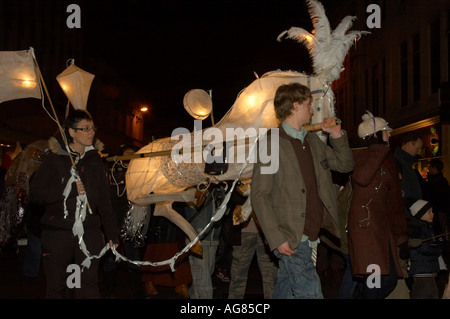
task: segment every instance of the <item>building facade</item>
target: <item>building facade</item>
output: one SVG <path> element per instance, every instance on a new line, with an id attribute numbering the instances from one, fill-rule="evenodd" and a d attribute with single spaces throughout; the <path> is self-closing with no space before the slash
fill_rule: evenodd
<path id="1" fill-rule="evenodd" d="M 336 95 L 336 113 L 341 117 L 354 145 L 358 145 L 357 128 L 366 110 L 386 119 L 394 130 L 391 139 L 392 148 L 396 147 L 404 134 L 415 131 L 420 134 L 424 141 L 424 145 L 418 165 L 418 169 L 424 176 L 426 164 L 433 157 L 442 158 L 445 164 L 444 170 L 447 178 L 450 178 L 450 133 L 447 115 L 448 101 L 448 84 L 450 71 L 449 54 L 450 30 L 450 0 L 445 0 L 346 0 L 341 2 L 336 8 L 326 7 L 332 27 L 337 25 L 345 15 L 353 15 L 357 17 L 353 29 L 372 32 L 355 43 L 344 63 L 345 70 L 341 74 L 340 79 L 333 83 L 333 89 Z M 380 28 L 369 28 L 368 19 L 373 19 L 376 12 L 379 12 Z M 371 4 L 375 4 L 379 11 L 368 10 Z"/>

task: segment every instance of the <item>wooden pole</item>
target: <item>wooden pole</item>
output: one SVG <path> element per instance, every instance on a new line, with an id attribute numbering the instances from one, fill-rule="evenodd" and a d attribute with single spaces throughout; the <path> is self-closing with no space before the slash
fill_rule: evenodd
<path id="1" fill-rule="evenodd" d="M 139 158 L 153 157 L 166 156 L 171 156 L 173 151 L 177 154 L 184 154 L 184 148 L 174 150 L 172 149 L 153 152 L 136 154 L 128 155 L 117 156 L 107 157 L 106 160 L 110 162 L 114 161 L 125 160 L 129 160 Z M 219 146 L 224 144 L 218 143 L 216 144 L 203 144 L 200 146 L 191 146 L 188 150 L 191 154 L 198 150 L 199 147 L 201 147 L 202 152 L 207 145 L 215 146 Z M 250 138 L 246 137 L 244 141 L 244 145 L 250 144 Z M 234 146 L 239 146 L 238 140 L 234 140 Z"/>
<path id="2" fill-rule="evenodd" d="M 171 150 L 166 150 L 146 153 L 118 156 L 107 157 L 106 160 L 110 162 L 122 160 L 129 160 L 139 158 L 153 157 L 166 156 L 171 156 L 173 151 L 171 148 Z M 304 128 L 308 131 L 312 132 L 321 130 L 321 123 L 315 123 L 317 124 L 304 125 Z M 327 127 L 332 127 L 340 124 L 341 120 L 337 119 L 334 123 L 332 123 Z M 192 146 L 189 150 L 191 154 L 196 151 L 197 151 L 199 146 Z M 219 143 L 217 144 L 202 144 L 201 147 L 202 151 L 207 145 L 218 146 L 223 144 Z M 244 143 L 246 145 L 250 144 L 250 138 L 246 136 Z M 183 148 L 174 151 L 177 154 L 183 154 Z M 237 142 L 240 140 L 234 140 L 234 146 L 241 145 Z"/>
<path id="3" fill-rule="evenodd" d="M 51 99 L 46 85 L 42 75 L 41 71 L 34 53 L 34 49 L 30 48 L 31 51 L 32 49 L 33 60 L 35 64 L 37 70 L 39 74 L 40 79 L 46 95 L 50 104 L 54 117 L 54 119 L 56 122 L 61 135 L 63 139 L 65 144 L 68 145 L 65 135 L 61 126 L 57 115 Z M 72 156 L 68 156 L 71 160 L 73 168 L 74 166 L 75 168 L 75 164 L 73 159 Z"/>

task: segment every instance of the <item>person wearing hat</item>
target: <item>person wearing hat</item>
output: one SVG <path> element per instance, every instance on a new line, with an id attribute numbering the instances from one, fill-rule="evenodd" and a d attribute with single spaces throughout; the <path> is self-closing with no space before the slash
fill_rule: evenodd
<path id="1" fill-rule="evenodd" d="M 410 246 L 409 256 L 411 265 L 410 270 L 410 274 L 413 279 L 411 294 L 411 299 L 438 299 L 438 288 L 436 282 L 436 276 L 440 269 L 439 261 L 438 259 L 442 251 L 437 239 L 434 234 L 432 224 L 434 216 L 432 206 L 429 202 L 419 199 L 409 209 L 412 217 L 408 224 L 409 248 Z"/>
<path id="2" fill-rule="evenodd" d="M 366 147 L 353 150 L 355 167 L 351 177 L 353 192 L 347 223 L 350 261 L 353 276 L 363 279 L 362 298 L 373 299 L 384 299 L 396 288 L 398 279 L 404 277 L 397 252 L 398 247 L 407 242 L 406 229 L 406 214 L 402 199 L 399 175 L 395 160 L 389 146 L 389 140 L 391 129 L 383 118 L 375 117 L 369 112 L 362 117 L 363 121 L 358 128 L 358 134 Z M 380 287 L 373 287 L 368 283 L 369 276 L 374 273 L 370 265 L 377 265 L 380 270 Z"/>

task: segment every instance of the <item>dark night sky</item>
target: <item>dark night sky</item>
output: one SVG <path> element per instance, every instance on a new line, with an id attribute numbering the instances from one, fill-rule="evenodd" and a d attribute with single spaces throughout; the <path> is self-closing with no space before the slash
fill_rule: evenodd
<path id="1" fill-rule="evenodd" d="M 191 121 L 183 107 L 183 96 L 191 89 L 197 88 L 207 90 L 212 89 L 215 122 L 219 121 L 233 103 L 238 93 L 255 79 L 254 71 L 260 76 L 269 71 L 279 69 L 312 72 L 311 64 L 306 49 L 301 45 L 290 40 L 276 41 L 277 35 L 292 26 L 301 27 L 311 31 L 312 25 L 304 0 L 181 1 L 117 1 L 96 0 L 86 2 L 82 8 L 82 29 L 88 42 L 87 49 L 92 58 L 100 59 L 113 67 L 118 74 L 145 96 L 157 117 L 171 116 L 179 116 L 182 121 Z M 96 80 L 101 82 L 101 74 L 96 74 Z"/>

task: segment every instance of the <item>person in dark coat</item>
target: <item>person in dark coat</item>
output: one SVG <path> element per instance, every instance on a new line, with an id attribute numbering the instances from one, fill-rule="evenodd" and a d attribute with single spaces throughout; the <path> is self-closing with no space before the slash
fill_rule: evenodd
<path id="1" fill-rule="evenodd" d="M 98 255 L 105 246 L 105 237 L 111 246 L 119 243 L 119 232 L 115 215 L 112 208 L 107 173 L 98 151 L 103 148 L 103 144 L 94 138 L 96 129 L 92 118 L 86 111 L 78 110 L 72 110 L 64 122 L 64 130 L 67 144 L 63 143 L 62 138 L 49 138 L 49 151 L 46 155 L 40 167 L 36 172 L 30 185 L 30 201 L 36 205 L 44 205 L 44 212 L 41 222 L 42 226 L 43 262 L 48 298 L 66 298 L 68 277 L 71 273 L 68 269 L 68 265 L 79 265 L 87 261 L 86 266 L 80 274 L 80 289 L 74 289 L 74 297 L 79 298 L 100 298 L 99 285 L 99 259 L 86 259 L 86 254 L 82 251 L 78 236 L 74 236 L 77 231 L 79 235 L 83 231 L 82 238 L 86 246 L 86 250 L 92 255 Z M 81 228 L 80 221 L 85 208 L 86 213 Z M 75 178 L 76 172 L 80 178 Z M 87 197 L 87 204 L 83 199 Z"/>
<path id="2" fill-rule="evenodd" d="M 410 274 L 413 278 L 413 283 L 411 293 L 411 299 L 438 299 L 438 289 L 436 281 L 437 274 L 440 268 L 438 259 L 442 252 L 438 240 L 435 236 L 432 225 L 434 215 L 432 206 L 429 202 L 422 200 L 418 200 L 409 208 L 412 216 L 408 225 L 409 246 L 411 247 L 409 255 L 411 265 L 410 270 Z"/>
<path id="3" fill-rule="evenodd" d="M 363 122 L 359 125 L 358 134 L 368 147 L 361 149 L 354 150 L 355 168 L 351 176 L 353 194 L 348 217 L 348 236 L 350 261 L 353 275 L 364 280 L 361 294 L 362 298 L 384 299 L 396 287 L 398 278 L 403 277 L 397 252 L 397 247 L 406 242 L 406 214 L 402 199 L 398 170 L 388 142 L 392 130 L 384 119 L 374 116 L 368 112 L 363 118 Z M 370 266 L 378 266 L 380 271 L 380 287 L 372 288 L 367 285 L 367 279 L 374 271 Z"/>
<path id="4" fill-rule="evenodd" d="M 428 193 L 425 199 L 429 201 L 433 207 L 433 211 L 435 215 L 433 223 L 435 226 L 435 230 L 440 234 L 447 234 L 450 230 L 449 220 L 450 214 L 450 186 L 443 174 L 444 163 L 440 159 L 435 158 L 436 159 L 431 159 L 427 166 L 428 170 L 427 178 L 428 182 L 427 185 Z M 446 237 L 448 240 L 448 235 Z"/>
<path id="5" fill-rule="evenodd" d="M 406 211 L 413 203 L 419 199 L 423 199 L 423 189 L 425 185 L 425 181 L 417 170 L 413 168 L 413 164 L 417 162 L 417 156 L 422 148 L 423 146 L 423 140 L 415 133 L 410 133 L 401 138 L 401 146 L 395 150 L 394 155 L 398 165 L 401 178 L 402 193 Z"/>
<path id="6" fill-rule="evenodd" d="M 109 179 L 112 205 L 118 224 L 118 228 L 121 229 L 124 227 L 124 222 L 130 207 L 127 197 L 126 190 L 126 171 L 130 160 L 115 161 L 111 168 L 108 167 L 109 173 Z M 114 298 L 118 292 L 117 288 L 118 278 L 118 264 L 112 251 L 108 251 L 102 259 L 102 265 L 104 284 L 104 289 L 102 292 L 105 298 Z M 145 296 L 141 280 L 141 268 L 133 263 L 127 263 L 129 284 L 134 298 L 142 300 Z M 127 238 L 121 238 L 120 242 L 123 248 L 124 256 L 130 260 L 135 261 L 142 260 L 142 254 L 140 246 Z M 120 147 L 122 151 L 120 155 L 125 156 L 133 155 L 137 150 L 135 146 L 123 144 Z"/>

